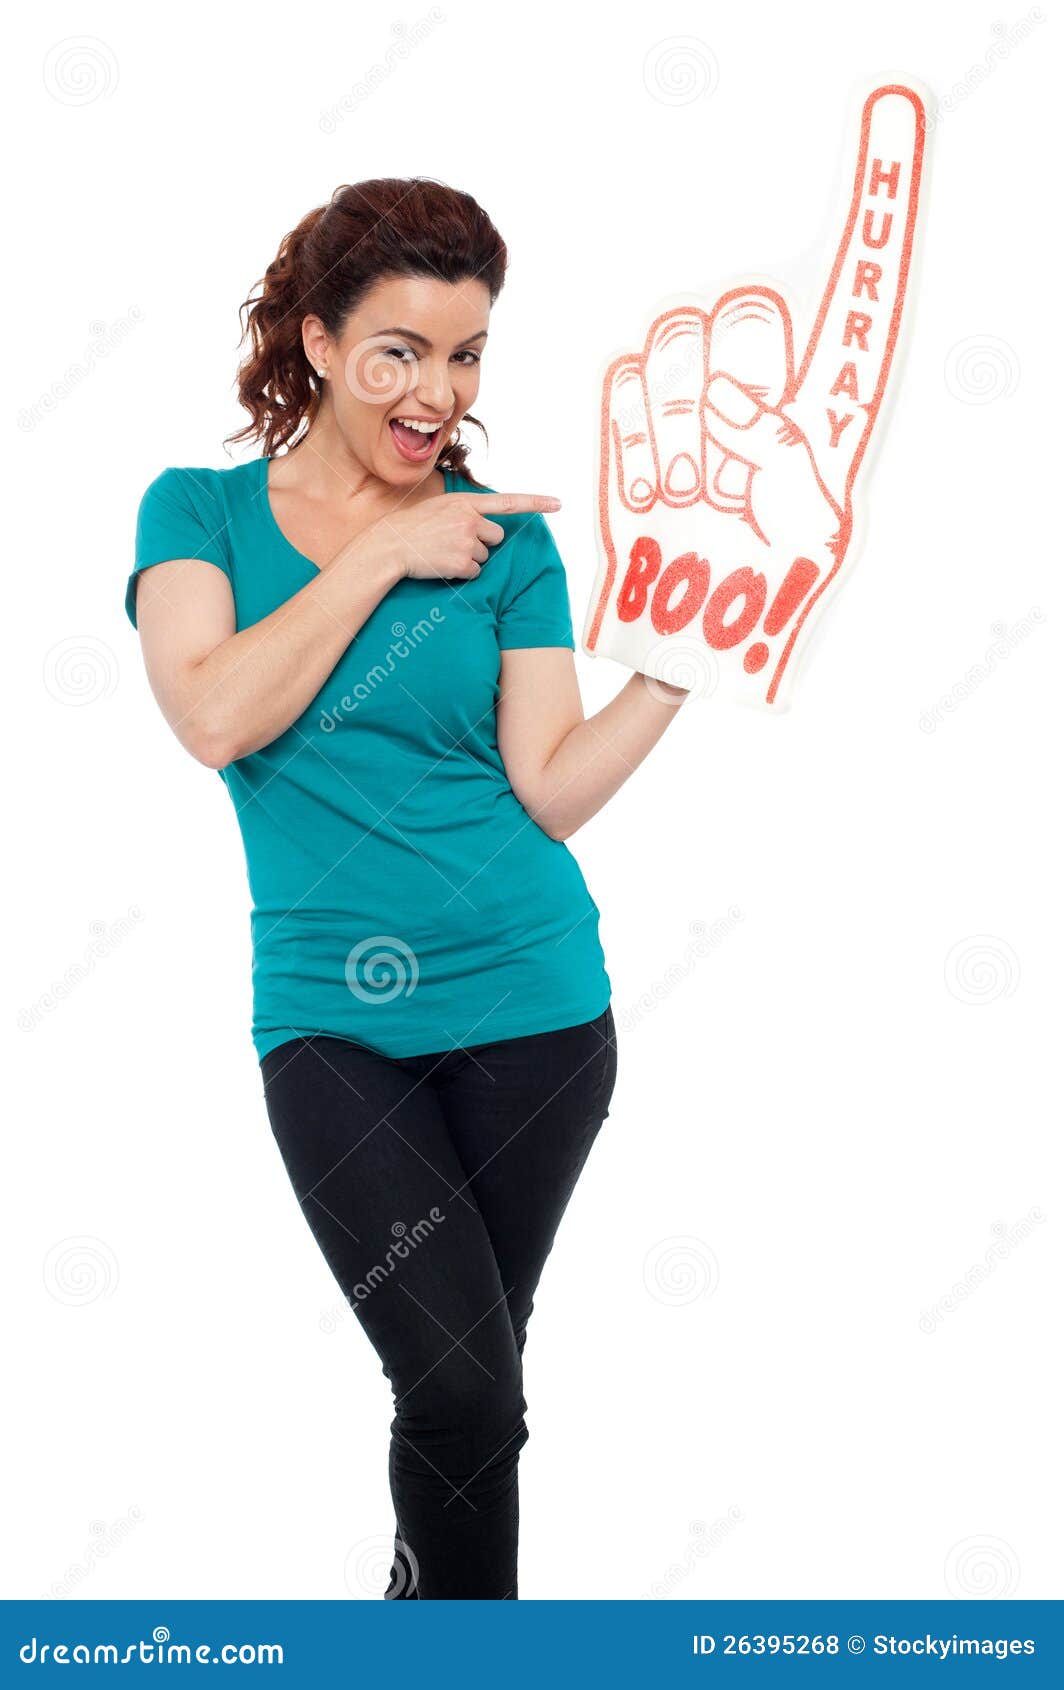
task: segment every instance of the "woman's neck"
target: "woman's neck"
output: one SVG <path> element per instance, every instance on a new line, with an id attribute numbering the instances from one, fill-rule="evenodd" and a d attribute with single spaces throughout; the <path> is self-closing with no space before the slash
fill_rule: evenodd
<path id="1" fill-rule="evenodd" d="M 331 410 L 319 413 L 305 436 L 293 449 L 271 460 L 270 485 L 280 490 L 297 492 L 313 503 L 332 506 L 345 505 L 362 509 L 368 507 L 381 514 L 416 503 L 445 491 L 443 472 L 433 471 L 414 487 L 398 488 L 375 475 L 363 464 L 340 433 Z"/>

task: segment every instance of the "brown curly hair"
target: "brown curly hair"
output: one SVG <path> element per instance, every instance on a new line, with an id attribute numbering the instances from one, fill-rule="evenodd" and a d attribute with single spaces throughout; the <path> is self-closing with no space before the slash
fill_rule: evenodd
<path id="1" fill-rule="evenodd" d="M 261 440 L 264 457 L 300 443 L 321 403 L 321 384 L 307 361 L 302 339 L 302 321 L 307 314 L 318 316 L 331 336 L 338 336 L 349 313 L 375 283 L 390 276 L 428 276 L 451 283 L 477 278 L 487 286 L 493 304 L 503 286 L 508 252 L 494 224 L 471 196 L 428 178 L 385 179 L 340 186 L 327 204 L 308 213 L 282 241 L 276 257 L 241 307 L 242 341 L 250 339 L 250 349 L 237 371 L 238 398 L 251 419 L 227 441 Z M 435 465 L 467 476 L 468 448 L 460 441 L 444 447 Z M 481 423 L 471 415 L 466 419 L 485 432 Z"/>

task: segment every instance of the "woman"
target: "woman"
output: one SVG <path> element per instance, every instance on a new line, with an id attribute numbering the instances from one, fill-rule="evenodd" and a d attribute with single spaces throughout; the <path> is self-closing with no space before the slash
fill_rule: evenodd
<path id="1" fill-rule="evenodd" d="M 491 221 L 469 196 L 419 178 L 347 185 L 289 234 L 245 310 L 251 345 L 238 386 L 261 457 L 225 471 L 166 469 L 143 496 L 127 602 L 157 701 L 183 746 L 222 776 L 237 808 L 252 886 L 254 1036 L 272 1129 L 313 1235 L 379 1356 L 395 1395 L 389 1470 L 397 1522 L 392 1598 L 517 1598 L 518 1454 L 526 1439 L 521 1356 L 534 1292 L 567 1201 L 609 1106 L 616 1070 L 614 1029 L 595 906 L 564 840 L 603 806 L 659 739 L 684 693 L 632 676 L 616 699 L 587 721 L 580 706 L 565 574 L 542 513 L 560 508 L 552 497 L 490 493 L 469 475 L 458 429 L 476 398 L 491 309 L 504 280 L 506 249 Z"/>

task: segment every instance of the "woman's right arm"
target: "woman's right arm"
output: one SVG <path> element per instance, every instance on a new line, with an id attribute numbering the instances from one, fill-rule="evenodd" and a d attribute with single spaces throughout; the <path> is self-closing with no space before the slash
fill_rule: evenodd
<path id="1" fill-rule="evenodd" d="M 374 608 L 399 577 L 390 558 L 345 562 L 342 556 L 263 620 L 237 632 L 232 587 L 223 572 L 204 560 L 173 560 L 146 569 L 137 582 L 137 621 L 150 685 L 164 716 L 184 748 L 208 767 L 219 769 L 273 741 L 302 714 Z"/>
<path id="2" fill-rule="evenodd" d="M 269 744 L 289 728 L 315 697 L 357 633 L 388 591 L 406 575 L 452 579 L 473 579 L 505 532 L 489 516 L 558 508 L 556 500 L 533 495 L 449 495 L 441 495 L 375 524 L 349 543 L 303 588 L 259 622 L 237 632 L 232 589 L 222 570 L 201 559 L 177 559 L 151 565 L 137 579 L 137 622 L 150 685 L 164 715 L 182 745 L 203 764 L 218 769 Z"/>

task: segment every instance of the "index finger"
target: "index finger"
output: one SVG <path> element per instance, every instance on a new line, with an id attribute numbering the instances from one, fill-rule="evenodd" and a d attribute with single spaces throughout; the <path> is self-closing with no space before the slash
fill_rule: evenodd
<path id="1" fill-rule="evenodd" d="M 819 311 L 795 383 L 795 414 L 810 442 L 817 467 L 834 497 L 845 504 L 876 418 L 894 354 L 908 278 L 921 175 L 925 130 L 924 104 L 911 88 L 890 84 L 871 93 L 863 106 L 859 150 L 848 216 Z"/>
<path id="2" fill-rule="evenodd" d="M 481 513 L 502 515 L 541 512 L 553 512 L 561 509 L 561 502 L 557 497 L 535 494 L 488 493 L 467 495 L 470 504 Z"/>

